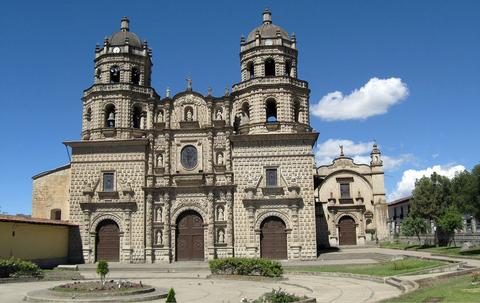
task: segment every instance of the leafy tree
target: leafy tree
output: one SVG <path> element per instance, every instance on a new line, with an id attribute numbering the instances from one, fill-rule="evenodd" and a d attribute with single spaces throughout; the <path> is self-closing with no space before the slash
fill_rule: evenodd
<path id="1" fill-rule="evenodd" d="M 100 275 L 101 281 L 104 286 L 105 283 L 105 278 L 108 273 L 109 273 L 109 269 L 108 262 L 104 260 L 99 260 L 97 266 L 96 273 Z"/>
<path id="2" fill-rule="evenodd" d="M 177 302 L 175 296 L 175 292 L 173 288 L 170 288 L 165 302 L 168 303 L 175 303 Z"/>
<path id="3" fill-rule="evenodd" d="M 450 236 L 452 236 L 453 241 L 456 246 L 454 237 L 455 233 L 455 230 L 460 229 L 463 227 L 463 220 L 462 215 L 457 209 L 455 206 L 450 206 L 447 210 L 439 219 L 437 223 L 438 228 L 442 231 L 446 233 Z"/>
<path id="4" fill-rule="evenodd" d="M 417 236 L 418 238 L 419 244 L 421 244 L 421 240 L 420 236 L 421 234 L 425 234 L 429 229 L 429 225 L 427 224 L 426 220 L 419 217 L 412 215 L 408 215 L 405 220 L 403 220 L 401 227 L 401 231 L 403 235 L 408 236 Z"/>
<path id="5" fill-rule="evenodd" d="M 478 165 L 473 168 L 471 172 L 465 171 L 458 174 L 452 179 L 452 193 L 453 199 L 459 210 L 462 212 L 471 214 L 478 218 L 480 215 L 480 165 Z"/>
<path id="6" fill-rule="evenodd" d="M 411 206 L 412 213 L 416 216 L 437 222 L 440 217 L 444 214 L 449 205 L 451 205 L 452 198 L 451 189 L 451 183 L 449 179 L 434 172 L 430 177 L 423 177 L 415 182 L 415 188 L 413 191 L 413 200 Z"/>

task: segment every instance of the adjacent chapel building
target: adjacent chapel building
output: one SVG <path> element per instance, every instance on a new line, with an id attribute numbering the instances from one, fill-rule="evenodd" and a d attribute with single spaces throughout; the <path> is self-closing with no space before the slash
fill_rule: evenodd
<path id="1" fill-rule="evenodd" d="M 131 263 L 171 262 L 189 260 L 206 260 L 231 256 L 282 259 L 315 259 L 320 248 L 332 245 L 360 245 L 387 237 L 387 215 L 381 155 L 377 145 L 372 148 L 370 165 L 360 165 L 342 154 L 330 165 L 316 168 L 313 148 L 319 135 L 310 125 L 308 83 L 298 77 L 298 53 L 296 37 L 273 23 L 270 11 L 264 10 L 262 23 L 240 42 L 240 81 L 222 96 L 205 95 L 193 90 L 189 80 L 185 91 L 161 97 L 151 85 L 152 60 L 150 47 L 130 30 L 128 18 L 121 19 L 121 29 L 95 48 L 94 84 L 83 92 L 82 135 L 80 140 L 63 142 L 72 150 L 71 163 L 33 177 L 33 216 L 66 220 L 79 225 L 78 250 L 84 262 L 91 263 L 101 259 Z"/>

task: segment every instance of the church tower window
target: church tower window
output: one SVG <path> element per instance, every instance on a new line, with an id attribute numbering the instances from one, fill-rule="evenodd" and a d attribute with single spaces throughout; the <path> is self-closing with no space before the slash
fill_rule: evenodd
<path id="1" fill-rule="evenodd" d="M 300 118 L 300 103 L 297 99 L 296 101 L 295 99 L 294 104 L 293 112 L 294 116 L 294 122 L 299 122 Z"/>
<path id="2" fill-rule="evenodd" d="M 141 121 L 142 121 L 141 116 L 142 118 L 142 110 L 140 106 L 134 106 L 133 110 L 132 123 L 133 128 L 139 129 L 142 128 Z"/>
<path id="3" fill-rule="evenodd" d="M 266 101 L 266 122 L 269 123 L 277 122 L 277 109 L 276 102 L 274 99 L 270 99 Z"/>
<path id="4" fill-rule="evenodd" d="M 275 70 L 275 61 L 271 58 L 270 58 L 265 61 L 265 76 L 267 77 L 271 76 L 275 76 L 276 75 Z"/>
<path id="5" fill-rule="evenodd" d="M 115 127 L 115 106 L 112 104 L 110 104 L 105 107 L 105 127 L 111 128 Z"/>
<path id="6" fill-rule="evenodd" d="M 292 65 L 291 60 L 287 60 L 285 63 L 285 75 L 289 77 L 291 76 L 291 71 Z"/>
<path id="7" fill-rule="evenodd" d="M 91 109 L 90 107 L 88 108 L 87 109 L 85 116 L 87 122 L 90 122 L 91 120 Z"/>
<path id="8" fill-rule="evenodd" d="M 140 73 L 138 68 L 134 67 L 131 72 L 131 82 L 134 84 L 139 85 L 140 83 Z"/>
<path id="9" fill-rule="evenodd" d="M 120 68 L 117 66 L 112 66 L 110 70 L 110 82 L 112 83 L 116 83 L 120 82 Z"/>
<path id="10" fill-rule="evenodd" d="M 248 79 L 251 79 L 255 77 L 254 67 L 254 63 L 253 62 L 249 62 L 247 66 Z"/>

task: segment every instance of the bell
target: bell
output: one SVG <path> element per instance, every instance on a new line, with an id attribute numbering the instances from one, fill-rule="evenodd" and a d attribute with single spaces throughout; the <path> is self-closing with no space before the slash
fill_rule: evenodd
<path id="1" fill-rule="evenodd" d="M 115 114 L 112 112 L 111 112 L 108 117 L 107 122 L 107 126 L 110 127 L 114 127 L 115 125 Z"/>

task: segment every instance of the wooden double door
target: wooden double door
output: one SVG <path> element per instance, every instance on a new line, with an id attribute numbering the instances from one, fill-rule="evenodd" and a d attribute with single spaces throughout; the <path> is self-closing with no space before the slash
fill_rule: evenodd
<path id="1" fill-rule="evenodd" d="M 262 223 L 261 228 L 261 258 L 278 259 L 288 259 L 287 248 L 287 242 L 286 225 L 280 218 L 276 217 L 269 217 Z"/>
<path id="2" fill-rule="evenodd" d="M 355 222 L 352 217 L 346 216 L 340 219 L 338 227 L 339 229 L 339 245 L 355 245 L 357 244 L 356 239 L 356 226 Z"/>
<path id="3" fill-rule="evenodd" d="M 96 261 L 103 260 L 113 262 L 119 262 L 120 246 L 120 233 L 118 225 L 114 221 L 110 220 L 104 220 L 99 224 L 97 228 L 96 239 Z"/>
<path id="4" fill-rule="evenodd" d="M 185 261 L 204 260 L 204 230 L 203 221 L 200 215 L 193 211 L 186 211 L 180 215 L 177 221 L 176 236 L 176 261 Z"/>

